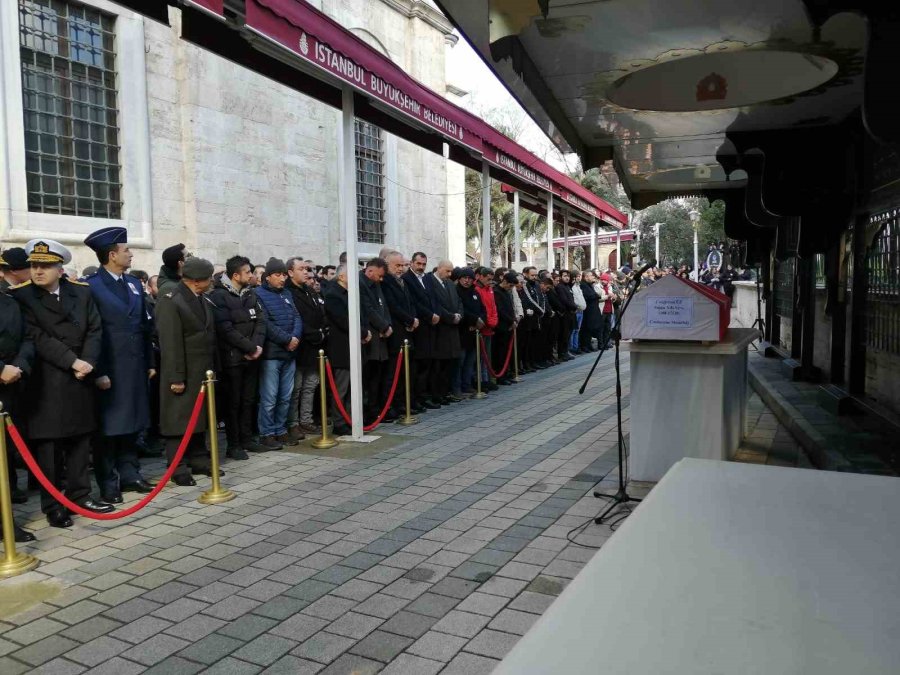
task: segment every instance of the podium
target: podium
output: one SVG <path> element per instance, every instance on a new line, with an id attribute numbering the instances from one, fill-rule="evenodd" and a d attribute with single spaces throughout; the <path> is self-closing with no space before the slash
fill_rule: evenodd
<path id="1" fill-rule="evenodd" d="M 727 296 L 699 284 L 669 275 L 637 293 L 622 322 L 622 338 L 630 338 L 631 390 L 630 476 L 633 480 L 657 482 L 680 459 L 687 457 L 723 460 L 730 459 L 739 446 L 745 430 L 747 395 L 747 347 L 759 334 L 753 329 L 729 328 L 730 304 Z"/>

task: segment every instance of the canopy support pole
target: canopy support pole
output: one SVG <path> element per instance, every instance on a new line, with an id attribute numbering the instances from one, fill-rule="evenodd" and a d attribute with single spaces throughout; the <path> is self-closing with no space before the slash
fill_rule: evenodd
<path id="1" fill-rule="evenodd" d="M 519 216 L 520 218 L 519 201 L 520 195 L 517 189 L 513 194 L 513 210 L 514 232 L 514 244 L 513 259 L 510 261 L 508 266 L 512 269 L 517 269 L 519 262 L 521 241 L 520 243 L 520 227 Z"/>
<path id="2" fill-rule="evenodd" d="M 553 211 L 553 194 L 548 192 L 547 203 L 547 229 L 546 234 L 547 256 L 547 271 L 552 270 L 554 266 L 553 233 L 553 220 L 554 216 Z"/>
<path id="3" fill-rule="evenodd" d="M 597 224 L 596 217 L 592 215 L 591 217 L 590 232 L 590 269 L 597 269 Z"/>
<path id="4" fill-rule="evenodd" d="M 623 263 L 621 259 L 621 230 L 617 228 L 616 233 L 616 271 L 622 267 Z"/>
<path id="5" fill-rule="evenodd" d="M 569 268 L 569 212 L 568 208 L 564 208 L 563 211 L 564 247 L 563 266 L 564 270 Z"/>
<path id="6" fill-rule="evenodd" d="M 490 181 L 489 166 L 487 160 L 482 160 L 482 226 L 481 249 L 481 262 L 482 266 L 489 267 L 491 262 L 490 239 L 491 196 L 490 191 Z"/>
<path id="7" fill-rule="evenodd" d="M 339 211 L 346 247 L 350 358 L 350 384 L 352 429 L 351 435 L 354 440 L 360 440 L 363 436 L 362 372 L 360 310 L 359 277 L 357 259 L 356 184 L 355 155 L 354 103 L 353 90 L 345 85 L 342 89 L 341 132 L 338 137 L 340 158 L 338 175 L 339 195 Z"/>

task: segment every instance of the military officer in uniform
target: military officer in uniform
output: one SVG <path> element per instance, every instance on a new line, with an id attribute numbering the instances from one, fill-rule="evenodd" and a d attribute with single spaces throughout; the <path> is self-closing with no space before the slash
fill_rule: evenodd
<path id="1" fill-rule="evenodd" d="M 0 292 L 0 400 L 4 412 L 12 416 L 16 414 L 15 404 L 21 393 L 22 385 L 30 373 L 34 357 L 34 345 L 25 333 L 25 324 L 17 303 L 11 296 Z M 12 463 L 12 449 L 11 440 L 7 439 L 8 454 L 7 459 L 10 471 L 10 488 L 16 490 L 15 469 Z M 16 542 L 34 541 L 34 535 L 14 524 Z M 0 255 L 0 266 L 5 262 Z"/>
<path id="2" fill-rule="evenodd" d="M 27 255 L 24 249 L 19 247 L 5 249 L 2 254 L 0 268 L 4 276 L 0 281 L 0 292 L 5 292 L 12 286 L 20 284 L 30 279 L 30 266 L 27 260 Z"/>
<path id="3" fill-rule="evenodd" d="M 196 398 L 209 370 L 215 370 L 216 338 L 214 306 L 205 294 L 211 284 L 214 266 L 205 259 L 191 257 L 184 262 L 179 282 L 160 294 L 156 308 L 156 316 L 161 358 L 160 403 L 160 431 L 165 440 L 165 448 L 168 461 L 172 462 L 189 422 Z M 204 433 L 207 427 L 206 410 L 204 406 L 183 459 L 173 476 L 174 482 L 181 486 L 196 485 L 191 473 L 211 474 L 210 461 L 206 450 Z"/>
<path id="4" fill-rule="evenodd" d="M 102 347 L 102 323 L 88 285 L 63 277 L 63 265 L 72 260 L 69 250 L 53 240 L 31 240 L 25 247 L 31 267 L 31 281 L 12 287 L 9 291 L 19 303 L 25 318 L 27 335 L 34 343 L 36 355 L 33 376 L 29 379 L 23 411 L 37 461 L 44 475 L 58 487 L 62 485 L 60 478 L 65 466 L 65 496 L 85 509 L 98 513 L 109 513 L 115 509 L 111 504 L 92 499 L 88 468 L 91 436 L 97 429 L 94 372 L 100 358 Z M 73 524 L 68 513 L 49 493 L 41 489 L 41 506 L 51 527 L 69 527 Z"/>
<path id="5" fill-rule="evenodd" d="M 152 327 L 144 299 L 141 281 L 127 273 L 133 257 L 127 243 L 127 230 L 122 227 L 106 227 L 94 232 L 83 242 L 96 252 L 101 268 L 86 280 L 102 320 L 103 328 L 103 348 L 95 382 L 99 390 L 100 432 L 97 436 L 94 448 L 94 468 L 102 499 L 111 503 L 122 503 L 122 491 L 150 493 L 154 486 L 143 478 L 141 473 L 136 442 L 138 433 L 149 426 L 149 380 L 155 376 L 151 343 Z"/>

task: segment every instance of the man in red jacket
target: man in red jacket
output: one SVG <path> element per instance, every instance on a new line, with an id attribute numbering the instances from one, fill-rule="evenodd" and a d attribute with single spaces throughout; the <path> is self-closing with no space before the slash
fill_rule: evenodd
<path id="1" fill-rule="evenodd" d="M 481 267 L 476 270 L 476 281 L 475 288 L 486 310 L 487 318 L 485 325 L 481 330 L 485 349 L 481 351 L 481 373 L 482 389 L 490 391 L 498 389 L 498 385 L 491 382 L 487 361 L 485 354 L 492 354 L 492 342 L 494 331 L 498 324 L 498 313 L 493 289 L 494 277 L 494 271 L 487 267 Z"/>

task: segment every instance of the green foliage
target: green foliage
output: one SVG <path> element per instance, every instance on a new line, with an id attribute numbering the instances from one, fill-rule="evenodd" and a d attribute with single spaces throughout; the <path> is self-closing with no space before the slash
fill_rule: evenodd
<path id="1" fill-rule="evenodd" d="M 704 198 L 684 198 L 667 200 L 636 213 L 635 226 L 641 234 L 638 256 L 642 261 L 652 259 L 655 254 L 655 242 L 654 223 L 662 223 L 660 230 L 660 265 L 672 265 L 677 266 L 683 264 L 693 267 L 693 229 L 689 213 L 695 208 L 701 215 L 698 228 L 699 252 L 700 261 L 705 260 L 709 242 L 725 241 L 724 223 L 725 207 L 724 202 L 718 201 L 711 204 Z"/>

